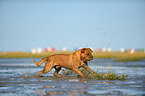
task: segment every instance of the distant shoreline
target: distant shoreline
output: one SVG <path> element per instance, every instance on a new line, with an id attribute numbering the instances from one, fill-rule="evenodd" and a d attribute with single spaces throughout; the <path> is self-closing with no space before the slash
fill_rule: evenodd
<path id="1" fill-rule="evenodd" d="M 132 54 L 128 52 L 120 53 L 122 52 L 93 52 L 94 59 L 95 58 L 107 58 L 105 59 L 110 58 L 115 58 L 115 61 L 139 61 L 143 59 L 145 59 L 145 53 L 139 52 L 132 53 Z M 25 52 L 0 52 L 0 58 L 41 58 L 48 57 L 54 54 L 69 54 L 74 52 L 72 51 L 57 51 L 53 52 L 46 52 L 34 54 Z"/>

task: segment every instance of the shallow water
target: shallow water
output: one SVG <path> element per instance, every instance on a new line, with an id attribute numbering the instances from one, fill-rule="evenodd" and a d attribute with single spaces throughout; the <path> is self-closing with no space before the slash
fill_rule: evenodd
<path id="1" fill-rule="evenodd" d="M 89 63 L 89 66 L 95 71 L 101 72 L 105 73 L 111 69 L 111 71 L 117 73 L 121 75 L 124 73 L 128 75 L 128 76 L 127 80 L 123 81 L 113 80 L 109 81 L 105 80 L 100 80 L 98 81 L 94 80 L 90 80 L 82 78 L 78 78 L 75 76 L 69 76 L 58 78 L 53 76 L 54 69 L 50 73 L 43 74 L 44 77 L 37 78 L 33 77 L 36 76 L 39 71 L 43 69 L 44 65 L 43 63 L 41 67 L 36 66 L 33 62 L 34 59 L 26 58 L 24 59 L 0 59 L 0 95 L 4 96 L 13 95 L 17 96 L 28 95 L 35 95 L 39 96 L 44 95 L 67 95 L 73 96 L 71 95 L 80 96 L 80 95 L 87 96 L 105 95 L 123 96 L 127 95 L 130 96 L 134 95 L 135 96 L 141 96 L 145 95 L 145 60 L 134 62 L 114 62 L 114 59 L 94 59 L 93 61 Z M 36 59 L 37 62 L 41 59 Z"/>

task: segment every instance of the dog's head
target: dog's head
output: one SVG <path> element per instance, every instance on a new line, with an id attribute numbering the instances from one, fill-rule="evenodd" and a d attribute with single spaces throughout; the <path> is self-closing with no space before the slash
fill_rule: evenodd
<path id="1" fill-rule="evenodd" d="M 89 48 L 82 48 L 84 49 L 80 49 L 80 54 L 81 52 L 80 56 L 80 60 L 84 62 L 85 63 L 89 63 L 91 59 L 92 61 L 93 58 L 92 53 L 93 51 Z"/>

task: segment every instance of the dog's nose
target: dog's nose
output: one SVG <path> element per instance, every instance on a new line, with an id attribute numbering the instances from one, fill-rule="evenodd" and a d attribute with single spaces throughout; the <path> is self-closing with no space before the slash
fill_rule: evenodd
<path id="1" fill-rule="evenodd" d="M 93 59 L 93 56 L 90 57 Z"/>

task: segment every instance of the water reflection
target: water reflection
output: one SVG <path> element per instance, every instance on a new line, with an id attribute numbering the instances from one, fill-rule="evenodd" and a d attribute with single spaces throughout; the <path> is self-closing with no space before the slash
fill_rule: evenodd
<path id="1" fill-rule="evenodd" d="M 40 90 L 37 91 L 35 91 L 35 93 L 39 93 L 38 94 L 50 96 L 51 95 L 62 95 L 64 93 L 58 92 L 45 92 L 47 91 L 43 92 Z"/>

